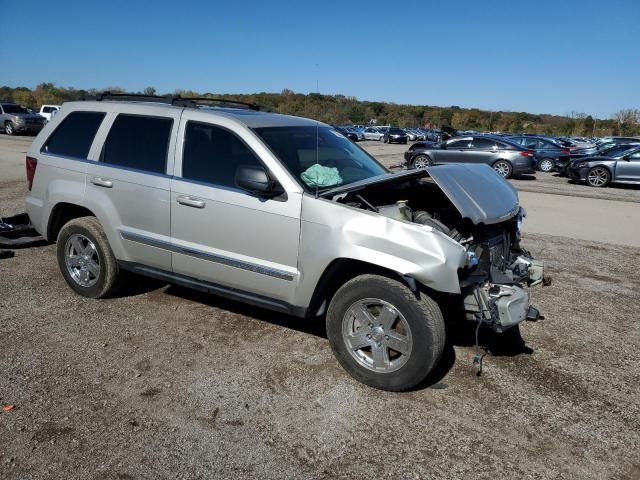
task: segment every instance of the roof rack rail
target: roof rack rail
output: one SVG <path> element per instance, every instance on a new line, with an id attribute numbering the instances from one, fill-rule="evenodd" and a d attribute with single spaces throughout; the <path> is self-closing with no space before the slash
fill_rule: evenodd
<path id="1" fill-rule="evenodd" d="M 106 91 L 92 96 L 85 96 L 80 99 L 83 101 L 100 101 L 107 100 L 130 101 L 144 101 L 158 103 L 166 103 L 171 104 L 176 96 L 172 95 L 168 95 L 162 96 L 141 94 L 129 93 L 113 93 L 109 91 Z"/>
<path id="2" fill-rule="evenodd" d="M 178 104 L 190 102 L 195 105 L 201 104 L 198 102 L 209 102 L 241 106 L 251 110 L 260 111 L 261 107 L 255 103 L 251 103 L 247 102 L 229 99 L 218 98 L 204 97 L 184 97 L 176 96 L 175 99 L 174 104 L 178 105 Z"/>
<path id="3" fill-rule="evenodd" d="M 195 108 L 204 102 L 208 102 L 239 106 L 251 110 L 260 111 L 261 107 L 255 103 L 252 103 L 229 99 L 205 97 L 182 97 L 179 95 L 174 95 L 170 94 L 162 96 L 131 93 L 114 93 L 107 91 L 94 95 L 81 97 L 80 101 L 101 101 L 105 100 L 126 101 L 141 101 L 157 103 L 162 103 L 179 106 Z"/>

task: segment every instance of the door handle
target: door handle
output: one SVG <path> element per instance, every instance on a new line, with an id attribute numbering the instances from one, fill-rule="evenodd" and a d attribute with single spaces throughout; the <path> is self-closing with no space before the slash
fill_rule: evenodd
<path id="1" fill-rule="evenodd" d="M 182 195 L 177 197 L 177 202 L 180 204 L 191 207 L 198 208 L 204 208 L 206 204 L 205 201 L 198 198 Z"/>
<path id="2" fill-rule="evenodd" d="M 99 177 L 94 177 L 90 179 L 91 183 L 97 186 L 108 188 L 112 188 L 114 183 L 110 180 Z"/>

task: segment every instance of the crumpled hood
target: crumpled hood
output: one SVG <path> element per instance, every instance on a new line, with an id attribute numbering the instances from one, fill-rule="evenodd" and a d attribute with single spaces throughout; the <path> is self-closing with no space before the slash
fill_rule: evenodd
<path id="1" fill-rule="evenodd" d="M 430 177 L 442 190 L 464 218 L 468 218 L 475 224 L 492 224 L 504 221 L 516 215 L 519 210 L 519 206 L 517 190 L 505 179 L 487 165 L 481 164 L 447 164 L 428 167 L 426 169 Z"/>

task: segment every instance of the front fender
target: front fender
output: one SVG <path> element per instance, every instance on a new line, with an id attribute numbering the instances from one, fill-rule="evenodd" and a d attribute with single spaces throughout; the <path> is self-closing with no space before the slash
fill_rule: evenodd
<path id="1" fill-rule="evenodd" d="M 381 267 L 415 279 L 426 286 L 437 291 L 456 294 L 460 292 L 458 269 L 464 266 L 466 259 L 465 248 L 445 235 L 429 227 L 391 219 L 378 214 L 339 204 L 324 199 L 305 196 L 301 229 L 300 260 L 300 281 L 296 293 L 295 304 L 304 305 L 310 300 L 314 289 L 326 268 L 336 259 L 351 259 Z"/>

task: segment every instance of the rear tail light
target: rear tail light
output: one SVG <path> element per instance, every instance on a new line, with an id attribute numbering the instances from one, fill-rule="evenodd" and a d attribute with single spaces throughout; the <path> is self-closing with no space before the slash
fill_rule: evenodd
<path id="1" fill-rule="evenodd" d="M 561 152 L 562 155 L 568 155 L 572 152 L 568 149 L 563 149 Z"/>
<path id="2" fill-rule="evenodd" d="M 534 156 L 534 152 L 530 151 L 523 151 L 519 154 L 526 157 L 532 157 Z"/>
<path id="3" fill-rule="evenodd" d="M 31 191 L 34 178 L 37 166 L 37 159 L 32 157 L 26 156 L 26 172 L 28 187 L 29 191 Z"/>

